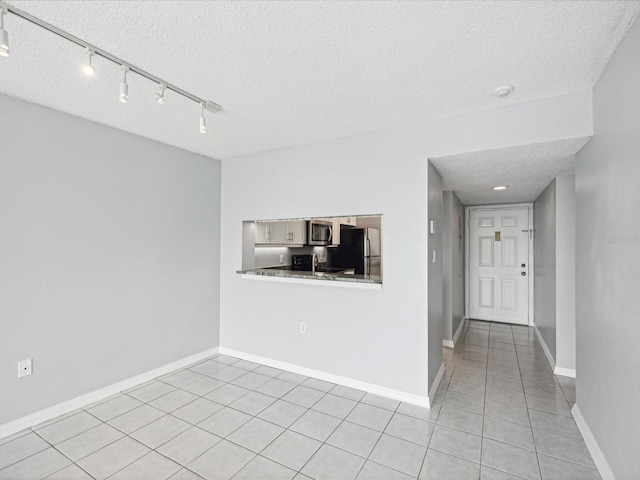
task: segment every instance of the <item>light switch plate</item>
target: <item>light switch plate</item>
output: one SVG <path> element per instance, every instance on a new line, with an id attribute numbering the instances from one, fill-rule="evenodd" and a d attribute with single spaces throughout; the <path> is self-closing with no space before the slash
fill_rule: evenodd
<path id="1" fill-rule="evenodd" d="M 430 219 L 429 226 L 429 232 L 430 234 L 434 234 L 435 232 L 435 221 L 431 220 Z"/>
<path id="2" fill-rule="evenodd" d="M 437 257 L 436 251 L 435 248 L 432 252 L 432 263 L 436 263 Z"/>

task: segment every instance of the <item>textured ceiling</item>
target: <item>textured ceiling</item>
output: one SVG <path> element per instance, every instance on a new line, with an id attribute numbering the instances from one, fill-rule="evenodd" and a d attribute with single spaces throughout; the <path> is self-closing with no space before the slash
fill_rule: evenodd
<path id="1" fill-rule="evenodd" d="M 7 2 L 201 97 L 220 103 L 225 111 L 208 117 L 208 134 L 198 133 L 199 106 L 172 93 L 161 107 L 152 100 L 156 85 L 130 74 L 130 101 L 126 106 L 117 101 L 121 72 L 110 62 L 97 58 L 95 78 L 85 78 L 79 67 L 85 60 L 83 49 L 9 14 L 5 22 L 11 41 L 11 58 L 0 58 L 0 92 L 5 93 L 202 154 L 221 159 L 295 145 L 322 141 L 459 113 L 574 92 L 592 87 L 640 9 L 640 1 L 353 2 L 41 1 L 11 1 Z M 495 98 L 492 90 L 502 84 L 514 84 L 515 92 L 507 98 Z"/>
<path id="2" fill-rule="evenodd" d="M 443 178 L 443 189 L 454 191 L 464 205 L 481 205 L 524 202 L 532 202 L 557 175 L 572 174 L 575 170 L 575 155 L 586 143 L 590 137 L 572 139 L 454 155 L 429 159 Z M 494 191 L 490 188 L 497 185 L 507 185 L 508 189 L 501 191 Z"/>

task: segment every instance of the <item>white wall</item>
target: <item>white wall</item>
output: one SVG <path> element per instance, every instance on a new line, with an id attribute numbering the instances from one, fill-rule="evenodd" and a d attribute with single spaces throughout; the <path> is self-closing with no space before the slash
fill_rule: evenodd
<path id="1" fill-rule="evenodd" d="M 0 425 L 62 402 L 219 345 L 219 252 L 220 162 L 0 94 Z M 17 379 L 17 362 L 26 358 L 33 358 L 33 375 Z"/>
<path id="2" fill-rule="evenodd" d="M 389 142 L 387 138 L 372 134 L 245 157 L 223 162 L 222 253 L 222 318 L 221 339 L 224 347 L 379 385 L 425 397 L 427 384 L 426 249 L 421 241 L 426 236 L 427 163 L 410 145 L 403 149 L 400 141 Z M 376 213 L 384 214 L 383 236 L 384 284 L 382 291 L 357 290 L 323 286 L 260 282 L 240 278 L 235 272 L 240 264 L 242 220 L 261 218 L 317 217 L 339 215 L 346 211 L 353 215 Z M 307 322 L 307 335 L 299 334 L 300 321 Z"/>
<path id="3" fill-rule="evenodd" d="M 636 20 L 593 89 L 594 137 L 577 155 L 576 170 L 576 283 L 577 373 L 576 386 L 577 404 L 617 480 L 636 479 L 640 470 L 640 410 L 637 405 L 640 397 L 640 362 L 639 345 L 640 337 L 638 272 L 640 268 L 640 162 L 640 24 Z"/>
<path id="4" fill-rule="evenodd" d="M 453 191 L 444 191 L 443 196 L 443 300 L 444 329 L 443 336 L 444 340 L 452 341 L 464 315 L 465 303 L 465 283 L 464 273 L 465 269 L 464 258 L 464 223 L 465 213 L 464 206 Z"/>
<path id="5" fill-rule="evenodd" d="M 426 398 L 432 369 L 427 357 L 427 344 L 437 337 L 427 338 L 427 211 L 428 193 L 427 157 L 438 156 L 591 135 L 591 94 L 587 91 L 561 97 L 466 114 L 404 128 L 390 129 L 333 141 L 252 155 L 223 162 L 221 282 L 221 346 L 373 384 Z M 252 219 L 342 215 L 346 212 L 351 215 L 377 213 L 384 215 L 383 227 L 384 283 L 382 292 L 246 280 L 236 274 L 242 263 L 242 221 Z M 299 332 L 300 321 L 306 321 L 308 333 L 303 336 Z M 441 348 L 441 334 L 430 354 Z M 442 282 L 441 273 L 435 281 Z"/>

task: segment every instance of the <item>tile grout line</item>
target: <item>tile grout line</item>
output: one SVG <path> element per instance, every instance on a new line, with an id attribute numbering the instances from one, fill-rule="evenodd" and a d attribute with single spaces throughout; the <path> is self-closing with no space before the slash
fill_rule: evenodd
<path id="1" fill-rule="evenodd" d="M 533 431 L 533 425 L 531 421 L 531 416 L 529 411 L 527 395 L 524 384 L 524 380 L 521 374 L 521 381 L 525 399 L 525 406 L 530 427 L 531 433 L 534 449 L 536 456 L 536 461 L 538 468 L 538 472 L 539 478 L 542 478 L 542 471 L 538 455 L 538 450 L 536 440 Z M 516 360 L 518 364 L 518 367 L 521 373 L 519 354 L 517 347 L 516 350 Z"/>
<path id="2" fill-rule="evenodd" d="M 208 361 L 214 361 L 218 356 L 213 356 L 186 367 L 182 368 L 151 380 L 132 389 L 129 389 L 107 398 L 100 402 L 91 404 L 63 416 L 59 419 L 40 428 L 42 429 L 56 424 L 81 413 L 86 412 L 101 423 L 63 440 L 61 443 L 76 437 L 101 425 L 106 425 L 124 435 L 120 438 L 83 457 L 83 459 L 109 446 L 123 438 L 129 437 L 133 440 L 137 441 L 131 434 L 169 415 L 187 424 L 187 429 L 166 440 L 160 445 L 154 448 L 150 448 L 147 453 L 129 463 L 110 475 L 114 475 L 138 460 L 145 457 L 152 451 L 169 460 L 185 470 L 192 471 L 187 466 L 183 466 L 177 462 L 157 451 L 157 449 L 174 439 L 186 431 L 194 427 L 211 434 L 216 435 L 198 425 L 222 409 L 227 408 L 250 416 L 251 418 L 230 433 L 225 437 L 221 437 L 221 440 L 225 440 L 232 444 L 245 449 L 247 448 L 227 439 L 234 433 L 252 419 L 256 418 L 276 426 L 284 430 L 259 452 L 255 454 L 250 462 L 258 456 L 263 456 L 260 454 L 288 430 L 292 432 L 317 441 L 318 440 L 301 433 L 289 429 L 300 418 L 311 410 L 320 414 L 326 415 L 341 420 L 331 432 L 310 457 L 296 473 L 300 473 L 301 471 L 325 444 L 356 457 L 363 458 L 365 461 L 357 473 L 360 473 L 368 461 L 384 466 L 386 468 L 390 468 L 395 471 L 401 471 L 394 468 L 371 459 L 370 456 L 378 445 L 384 434 L 418 446 L 424 447 L 426 446 L 401 437 L 398 437 L 390 433 L 385 432 L 395 415 L 400 414 L 399 409 L 403 402 L 399 402 L 394 410 L 382 409 L 392 412 L 390 417 L 382 431 L 380 431 L 380 436 L 367 456 L 363 457 L 343 449 L 327 443 L 328 439 L 346 422 L 351 423 L 347 418 L 359 404 L 380 408 L 375 405 L 371 405 L 363 401 L 366 395 L 366 392 L 357 402 L 352 398 L 331 392 L 338 385 L 334 385 L 331 389 L 327 391 L 317 389 L 303 384 L 307 380 L 313 377 L 307 377 L 302 381 L 297 383 L 277 378 L 287 371 L 281 371 L 276 376 L 264 375 L 269 378 L 261 384 L 252 389 L 235 385 L 233 382 L 245 376 L 249 373 L 254 373 L 259 376 L 263 374 L 255 372 L 260 366 L 247 370 L 240 367 L 235 367 L 246 371 L 229 382 L 189 369 Z M 529 421 L 529 427 L 533 437 L 533 428 L 530 416 L 530 410 L 528 406 L 527 394 L 524 388 L 525 379 L 522 376 L 522 370 L 537 372 L 535 368 L 536 364 L 541 363 L 535 361 L 534 353 L 536 352 L 535 343 L 533 345 L 516 343 L 516 334 L 511 326 L 511 335 L 516 356 L 516 362 L 518 366 L 519 379 L 523 389 L 523 393 L 525 397 L 525 406 Z M 148 423 L 139 427 L 132 432 L 126 433 L 108 422 L 130 413 L 143 405 L 147 405 L 162 412 L 162 416 L 156 419 L 152 420 Z M 284 427 L 267 420 L 257 417 L 272 404 L 279 401 L 293 404 L 306 409 L 290 426 Z M 219 410 L 207 416 L 196 424 L 184 420 L 174 415 L 174 412 L 195 402 L 201 398 L 221 406 Z M 127 396 L 141 403 L 140 404 L 105 421 L 92 414 L 88 409 L 100 406 L 120 396 Z M 340 398 L 355 401 L 354 405 L 344 417 L 337 417 L 329 413 L 329 414 L 314 409 L 315 406 L 330 394 Z M 252 392 L 267 396 L 274 400 L 271 404 L 254 414 L 245 412 L 230 405 L 247 396 L 247 395 Z M 149 403 L 168 395 L 177 391 L 180 391 L 195 396 L 190 401 L 169 412 L 167 412 L 152 405 Z M 302 406 L 283 399 L 284 396 L 299 386 L 300 386 L 324 393 L 309 407 Z M 247 392 L 226 405 L 210 400 L 206 396 L 227 385 L 236 386 L 240 388 L 245 388 Z M 130 394 L 157 381 L 171 387 L 173 390 L 157 397 L 144 402 Z M 278 379 L 291 385 L 293 387 L 284 394 L 279 396 L 275 396 L 257 391 L 256 389 L 274 379 Z M 204 378 L 209 378 L 223 383 L 222 384 L 203 394 L 191 392 L 183 388 L 188 386 L 188 385 Z M 482 397 L 484 401 L 482 429 L 480 437 L 484 440 L 484 426 L 487 396 L 488 378 L 488 369 L 489 357 L 492 351 L 491 346 L 491 327 L 487 330 L 488 334 L 486 347 L 488 351 L 484 354 L 486 358 L 485 365 L 485 369 L 484 396 Z M 58 471 L 68 467 L 74 465 L 83 470 L 76 462 L 72 460 L 45 439 L 32 427 L 25 429 L 26 433 L 12 440 L 17 440 L 30 433 L 34 433 L 46 443 L 50 446 L 42 450 L 4 467 L 3 469 L 7 468 L 50 448 L 52 448 L 69 460 L 71 464 L 64 467 Z M 174 385 L 165 381 L 169 377 L 187 371 L 199 376 L 181 386 Z M 451 381 L 454 380 L 454 376 L 458 362 L 462 359 L 466 359 L 462 356 L 465 352 L 455 354 L 455 347 L 452 356 L 452 366 L 451 375 L 445 375 L 448 379 L 442 400 L 444 403 L 444 398 L 449 390 Z M 463 345 L 472 346 L 478 345 L 477 343 L 467 343 L 467 336 L 472 325 L 467 324 L 464 329 L 464 334 L 457 343 L 459 345 L 461 339 Z M 418 475 L 418 477 L 423 473 L 426 457 L 430 448 L 433 437 L 433 432 L 429 439 Z M 520 365 L 521 355 L 527 358 L 528 365 L 533 365 L 535 369 L 531 370 Z M 560 385 L 564 400 L 568 406 L 569 402 L 562 386 L 554 374 L 555 386 Z M 585 467 L 590 466 L 552 455 L 549 456 L 556 458 L 569 463 Z M 540 470 L 539 456 L 543 454 L 537 450 L 537 446 L 534 438 L 534 449 L 538 463 L 539 474 Z M 241 361 L 237 360 L 231 363 L 217 362 L 223 365 L 223 369 Z M 561 433 L 553 432 L 547 432 L 557 435 L 573 439 L 575 439 L 575 437 Z M 514 447 L 523 448 L 523 447 L 499 440 L 494 441 Z M 434 432 L 438 422 L 438 417 L 435 421 L 425 420 L 434 425 Z M 527 380 L 527 382 L 542 385 L 548 385 L 550 384 L 540 383 L 534 380 Z M 482 469 L 482 442 L 481 441 L 480 458 L 480 469 Z M 455 389 L 450 391 L 466 395 L 473 395 L 468 392 L 457 392 Z M 543 413 L 549 415 L 558 415 L 551 412 L 540 410 Z M 408 418 L 423 420 L 407 413 Z M 502 334 L 506 333 L 498 329 L 493 333 Z M 196 458 L 198 458 L 216 445 L 214 445 L 208 449 Z M 468 354 L 477 355 L 477 352 L 469 351 Z M 440 410 L 446 405 L 440 402 Z M 241 468 L 234 476 L 246 466 L 245 463 Z M 520 425 L 516 423 L 505 420 L 505 422 Z M 364 428 L 370 428 L 358 424 L 353 423 Z M 520 343 L 526 339 L 517 339 Z M 468 358 L 469 361 L 477 361 L 472 358 Z M 462 458 L 455 455 L 451 455 L 456 458 Z M 58 472 L 53 472 L 48 475 L 53 475 Z M 502 376 L 501 372 L 495 375 Z M 517 335 L 520 337 L 526 337 L 523 335 Z M 498 339 L 496 342 L 502 344 Z M 148 446 L 140 442 L 143 445 L 148 448 Z M 472 368 L 471 371 L 477 371 Z M 505 378 L 514 378 L 507 376 Z M 458 407 L 449 407 L 455 409 Z M 196 460 L 194 458 L 190 463 Z M 279 462 L 273 462 L 282 465 Z M 524 348 L 518 349 L 519 346 Z M 464 378 L 460 381 L 464 382 Z M 461 410 L 467 411 L 465 408 Z M 246 449 L 252 453 L 253 451 Z M 467 433 L 465 430 L 460 430 Z M 282 466 L 289 468 L 285 465 Z M 485 345 L 479 345 L 481 347 Z M 544 397 L 544 395 L 539 396 Z"/>
<path id="3" fill-rule="evenodd" d="M 418 479 L 420 478 L 426 465 L 426 457 L 429 451 L 433 437 L 435 433 L 435 429 L 437 425 L 437 418 L 434 424 L 434 428 L 430 437 L 422 464 L 418 474 Z M 452 354 L 454 357 L 453 366 L 451 370 L 450 378 L 452 378 L 455 371 L 455 366 L 458 360 L 455 353 L 455 343 L 454 348 Z M 467 326 L 461 334 L 460 338 L 457 340 L 460 341 L 467 337 L 466 335 L 469 326 Z M 438 418 L 439 418 L 443 405 L 444 404 L 440 404 L 440 410 L 438 414 Z M 448 392 L 449 385 L 447 385 L 447 390 Z M 446 372 L 446 365 L 445 370 Z"/>
<path id="4" fill-rule="evenodd" d="M 481 437 L 480 460 L 480 467 L 479 469 L 481 477 L 482 473 L 483 462 L 482 464 L 483 457 L 484 439 L 485 420 L 486 416 L 485 416 L 487 400 L 487 393 L 488 371 L 489 361 L 490 343 L 487 349 L 487 360 L 486 358 L 487 366 L 487 370 L 485 374 L 485 379 L 484 400 L 482 421 L 481 432 Z M 491 328 L 489 331 L 489 342 L 490 340 Z"/>
<path id="5" fill-rule="evenodd" d="M 72 463 L 48 475 L 45 479 L 50 476 L 55 474 L 72 465 L 75 465 L 88 475 L 93 479 L 96 479 L 92 475 L 74 461 L 63 452 L 56 448 L 56 446 L 52 444 L 43 437 L 34 431 L 34 433 L 40 437 L 44 441 L 50 445 L 50 448 L 52 448 L 59 453 L 69 460 Z M 71 418 L 70 416 L 66 418 Z M 74 437 L 69 437 L 72 438 Z"/>

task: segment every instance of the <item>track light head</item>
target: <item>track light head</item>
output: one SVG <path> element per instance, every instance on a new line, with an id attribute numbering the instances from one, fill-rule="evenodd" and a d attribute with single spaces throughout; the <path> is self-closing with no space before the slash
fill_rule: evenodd
<path id="1" fill-rule="evenodd" d="M 83 69 L 84 73 L 90 76 L 94 75 L 95 71 L 95 69 L 92 63 L 92 59 L 95 52 L 87 47 L 88 62 L 83 67 Z"/>
<path id="2" fill-rule="evenodd" d="M 164 104 L 166 100 L 165 95 L 166 85 L 164 84 L 160 84 L 159 89 L 159 90 L 155 95 L 155 99 L 158 104 Z"/>
<path id="3" fill-rule="evenodd" d="M 202 108 L 200 120 L 200 128 L 199 126 L 200 133 L 206 133 L 206 120 L 204 115 L 205 105 L 203 102 L 202 107 Z"/>
<path id="4" fill-rule="evenodd" d="M 123 65 L 122 67 L 123 75 L 123 81 L 120 86 L 120 91 L 119 98 L 120 102 L 124 103 L 128 103 L 128 93 L 127 74 L 128 70 L 129 72 L 129 67 Z"/>
<path id="5" fill-rule="evenodd" d="M 8 57 L 10 56 L 9 47 L 9 43 L 8 32 L 4 28 L 4 17 L 9 11 L 5 8 L 0 6 L 0 56 Z"/>

